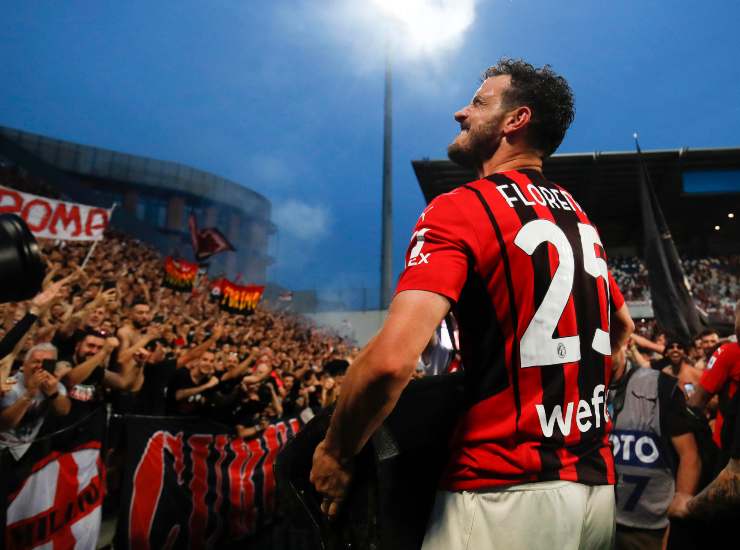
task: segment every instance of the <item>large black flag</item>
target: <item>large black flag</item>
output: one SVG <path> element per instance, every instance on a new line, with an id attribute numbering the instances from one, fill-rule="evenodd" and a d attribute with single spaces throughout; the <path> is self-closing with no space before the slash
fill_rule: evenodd
<path id="1" fill-rule="evenodd" d="M 643 227 L 644 260 L 648 271 L 648 277 L 654 315 L 660 326 L 669 334 L 689 342 L 704 326 L 691 294 L 689 285 L 683 271 L 675 245 L 651 183 L 648 170 L 635 134 L 640 178 L 640 199 Z"/>

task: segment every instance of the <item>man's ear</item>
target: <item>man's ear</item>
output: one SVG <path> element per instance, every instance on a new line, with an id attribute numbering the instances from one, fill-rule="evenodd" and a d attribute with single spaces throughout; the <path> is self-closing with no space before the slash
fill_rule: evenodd
<path id="1" fill-rule="evenodd" d="M 531 122 L 532 114 L 530 107 L 523 105 L 511 111 L 506 115 L 505 122 L 503 129 L 504 134 L 507 135 L 517 132 L 523 129 Z"/>

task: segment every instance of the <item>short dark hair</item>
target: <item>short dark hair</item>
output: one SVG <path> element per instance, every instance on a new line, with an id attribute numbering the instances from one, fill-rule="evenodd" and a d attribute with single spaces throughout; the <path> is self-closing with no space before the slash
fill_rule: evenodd
<path id="1" fill-rule="evenodd" d="M 715 334 L 719 335 L 719 332 L 715 329 L 711 327 L 709 327 L 704 329 L 698 334 L 697 338 L 701 338 Z"/>
<path id="2" fill-rule="evenodd" d="M 482 78 L 483 80 L 502 75 L 510 75 L 511 83 L 504 95 L 503 101 L 506 107 L 525 105 L 532 109 L 532 117 L 527 130 L 527 141 L 533 147 L 543 152 L 545 157 L 549 156 L 558 148 L 575 116 L 574 98 L 573 93 L 565 78 L 555 73 L 548 64 L 538 68 L 520 59 L 502 58 L 497 64 L 487 69 Z"/>

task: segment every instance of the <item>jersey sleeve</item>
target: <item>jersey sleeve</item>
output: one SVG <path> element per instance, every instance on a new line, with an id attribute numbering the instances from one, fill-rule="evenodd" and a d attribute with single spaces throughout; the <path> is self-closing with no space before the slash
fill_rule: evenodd
<path id="1" fill-rule="evenodd" d="M 610 271 L 608 276 L 609 284 L 609 291 L 611 303 L 611 308 L 612 306 L 614 312 L 618 310 L 625 304 L 625 300 L 615 280 Z"/>
<path id="2" fill-rule="evenodd" d="M 454 302 L 458 300 L 468 274 L 469 261 L 474 253 L 476 238 L 472 228 L 465 215 L 453 201 L 451 194 L 439 196 L 430 204 L 419 217 L 406 252 L 404 268 L 396 288 L 396 294 L 406 290 L 424 290 L 441 294 Z"/>
<path id="3" fill-rule="evenodd" d="M 716 350 L 710 359 L 700 381 L 701 386 L 710 394 L 716 394 L 728 380 L 731 374 L 732 362 L 730 353 L 724 353 L 726 345 Z"/>

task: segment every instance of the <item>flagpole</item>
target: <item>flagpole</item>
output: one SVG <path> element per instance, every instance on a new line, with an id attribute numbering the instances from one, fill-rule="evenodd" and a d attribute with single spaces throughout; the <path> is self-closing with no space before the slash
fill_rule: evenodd
<path id="1" fill-rule="evenodd" d="M 88 253 L 83 261 L 82 265 L 80 266 L 82 270 L 84 270 L 88 262 L 92 256 L 95 250 L 99 240 L 95 240 L 92 245 L 88 252 Z M 114 202 L 112 206 L 109 210 L 109 220 L 111 219 L 114 211 L 118 203 Z"/>
<path id="2" fill-rule="evenodd" d="M 384 99 L 383 151 L 382 194 L 381 278 L 380 299 L 380 309 L 388 309 L 391 299 L 392 267 L 392 62 L 390 45 L 386 39 L 386 53 Z"/>

